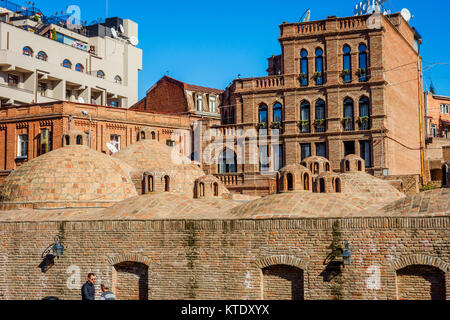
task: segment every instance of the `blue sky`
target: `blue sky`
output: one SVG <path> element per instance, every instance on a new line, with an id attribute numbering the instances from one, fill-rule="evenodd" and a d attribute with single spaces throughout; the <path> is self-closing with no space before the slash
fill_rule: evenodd
<path id="1" fill-rule="evenodd" d="M 312 8 L 311 20 L 325 19 L 329 14 L 341 17 L 353 15 L 354 0 L 335 0 L 309 1 L 297 0 L 271 1 L 263 0 L 193 1 L 165 1 L 109 0 L 109 17 L 118 16 L 139 22 L 140 46 L 145 54 L 143 58 L 144 70 L 140 73 L 139 94 L 141 98 L 145 95 L 145 91 L 168 71 L 170 76 L 189 83 L 223 89 L 240 73 L 243 77 L 262 76 L 266 75 L 267 59 L 271 54 L 280 54 L 279 35 L 279 25 L 284 21 L 296 23 L 307 8 Z M 414 16 L 410 24 L 418 29 L 424 39 L 422 54 L 426 67 L 430 63 L 450 63 L 450 1 L 389 0 L 385 5 L 397 12 L 406 7 L 411 11 Z M 70 5 L 78 5 L 81 9 L 81 19 L 89 21 L 99 18 L 104 18 L 106 14 L 106 0 L 34 0 L 36 6 L 46 14 L 64 10 Z M 438 94 L 450 95 L 450 65 L 438 65 L 425 72 L 424 77 L 426 86 L 432 80 Z M 23 0 L 13 0 L 17 3 L 24 4 Z"/>

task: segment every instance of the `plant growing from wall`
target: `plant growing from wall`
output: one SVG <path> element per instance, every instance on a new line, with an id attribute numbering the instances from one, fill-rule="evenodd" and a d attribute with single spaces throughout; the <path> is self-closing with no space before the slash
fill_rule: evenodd
<path id="1" fill-rule="evenodd" d="M 298 126 L 302 129 L 302 128 L 309 127 L 310 121 L 308 120 L 302 120 L 298 122 Z"/>
<path id="2" fill-rule="evenodd" d="M 363 117 L 359 117 L 359 122 L 361 125 L 366 124 L 368 124 L 370 119 L 370 117 L 369 116 L 365 116 Z"/>

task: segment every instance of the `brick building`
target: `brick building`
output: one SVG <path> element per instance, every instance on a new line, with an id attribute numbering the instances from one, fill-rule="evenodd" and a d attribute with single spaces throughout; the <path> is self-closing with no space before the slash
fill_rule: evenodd
<path id="1" fill-rule="evenodd" d="M 219 106 L 221 102 L 221 96 L 223 90 L 188 84 L 172 78 L 168 76 L 164 76 L 146 92 L 146 97 L 133 106 L 132 110 L 182 115 L 189 115 L 192 119 L 201 120 L 219 120 L 220 116 Z"/>
<path id="2" fill-rule="evenodd" d="M 57 149 L 65 145 L 79 144 L 89 146 L 96 151 L 111 154 L 107 144 L 113 145 L 117 150 L 124 148 L 140 139 L 153 139 L 171 146 L 178 144 L 181 152 L 190 149 L 190 118 L 186 115 L 164 115 L 147 112 L 134 111 L 125 109 L 83 104 L 67 102 L 60 102 L 56 103 L 5 107 L 0 108 L 0 167 L 2 179 L 25 162 L 29 161 L 49 151 Z"/>
<path id="3" fill-rule="evenodd" d="M 426 146 L 425 155 L 426 181 L 430 181 L 440 186 L 441 178 L 440 170 L 444 162 L 450 162 L 450 152 L 445 150 L 450 150 L 449 128 L 450 130 L 450 97 L 441 96 L 435 95 L 429 92 L 425 92 L 425 120 Z"/>
<path id="4" fill-rule="evenodd" d="M 406 197 L 386 182 L 366 173 L 363 159 L 352 154 L 343 159 L 339 170 L 324 158 L 312 157 L 300 164 L 283 167 L 278 177 L 280 189 L 277 194 L 249 201 L 230 195 L 220 181 L 197 170 L 198 178 L 192 178 L 193 168 L 179 166 L 177 174 L 171 174 L 175 164 L 160 160 L 149 151 L 157 149 L 163 160 L 171 159 L 171 150 L 153 140 L 144 140 L 127 147 L 112 157 L 82 146 L 72 145 L 55 150 L 24 164 L 6 179 L 0 191 L 0 299 L 41 299 L 48 296 L 56 296 L 62 299 L 80 299 L 80 288 L 88 272 L 95 272 L 100 279 L 109 281 L 119 300 L 176 299 L 289 299 L 302 300 L 341 299 L 438 300 L 448 299 L 450 264 L 449 239 L 450 189 L 444 188 Z M 56 260 L 57 253 L 51 250 L 56 235 L 66 249 Z M 136 190 L 141 182 L 155 189 Z"/>
<path id="5" fill-rule="evenodd" d="M 209 165 L 204 166 L 206 171 L 221 178 L 232 191 L 263 195 L 275 190 L 274 178 L 267 175 L 286 165 L 298 164 L 307 157 L 318 156 L 328 158 L 335 168 L 339 168 L 341 159 L 350 154 L 360 155 L 365 161 L 368 172 L 377 176 L 386 175 L 392 176 L 421 175 L 421 151 L 424 145 L 420 130 L 424 113 L 421 109 L 422 89 L 420 84 L 421 72 L 421 62 L 418 51 L 421 40 L 417 33 L 400 14 L 382 15 L 376 14 L 343 18 L 331 17 L 325 20 L 300 23 L 285 23 L 280 26 L 281 55 L 269 58 L 268 77 L 237 79 L 225 91 L 221 107 L 222 121 L 220 126 L 214 126 L 223 136 L 234 135 L 240 130 L 258 129 L 260 138 L 266 134 L 269 140 L 275 130 L 281 131 L 279 145 L 270 147 L 263 145 L 256 151 L 261 161 L 253 164 Z M 244 155 L 246 159 L 254 152 L 249 150 L 247 140 Z M 236 141 L 235 146 L 227 146 L 231 153 L 239 153 Z M 261 158 L 270 158 L 270 165 L 263 164 Z M 219 158 L 232 160 L 233 156 Z"/>

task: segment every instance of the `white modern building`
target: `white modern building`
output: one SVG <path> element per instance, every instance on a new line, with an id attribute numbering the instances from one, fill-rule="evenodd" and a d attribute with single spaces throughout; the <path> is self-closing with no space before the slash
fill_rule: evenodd
<path id="1" fill-rule="evenodd" d="M 138 73 L 142 68 L 142 50 L 136 47 L 138 35 L 138 25 L 129 19 L 110 18 L 101 23 L 97 23 L 77 29 L 70 28 L 64 20 L 50 19 L 32 9 L 34 11 L 12 11 L 8 8 L 0 8 L 0 105 L 15 105 L 61 101 L 70 101 L 98 105 L 128 108 L 138 102 Z"/>

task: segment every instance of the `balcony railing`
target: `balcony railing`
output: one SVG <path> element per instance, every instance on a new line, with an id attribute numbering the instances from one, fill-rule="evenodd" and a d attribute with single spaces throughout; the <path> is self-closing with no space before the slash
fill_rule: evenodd
<path id="1" fill-rule="evenodd" d="M 370 130 L 371 128 L 370 117 L 361 117 L 358 122 L 359 122 L 359 130 Z"/>
<path id="2" fill-rule="evenodd" d="M 311 128 L 310 121 L 308 120 L 301 120 L 298 125 L 301 133 L 311 133 Z"/>
<path id="3" fill-rule="evenodd" d="M 315 131 L 317 133 L 321 133 L 326 132 L 326 120 L 324 119 L 316 119 L 314 123 Z"/>
<path id="4" fill-rule="evenodd" d="M 343 122 L 344 131 L 354 131 L 355 127 L 354 126 L 354 119 L 352 118 L 345 118 L 344 117 Z"/>
<path id="5" fill-rule="evenodd" d="M 268 77 L 254 78 L 242 79 L 236 80 L 236 90 L 261 89 L 276 89 L 284 87 L 284 76 L 270 76 Z"/>
<path id="6" fill-rule="evenodd" d="M 215 177 L 219 179 L 225 186 L 230 186 L 239 185 L 244 183 L 244 175 L 241 173 L 227 173 L 223 174 L 215 174 Z"/>

